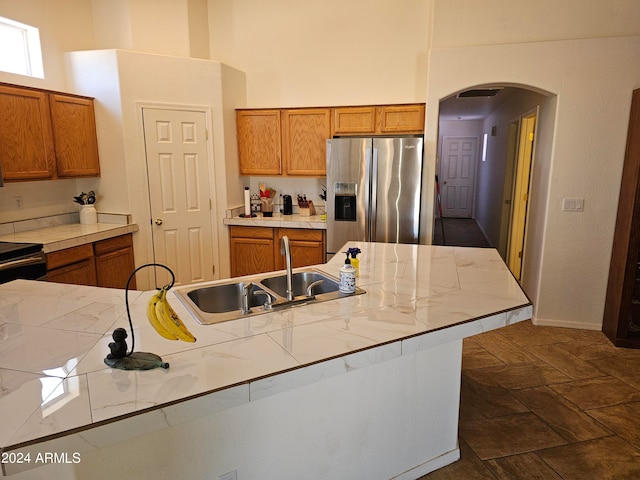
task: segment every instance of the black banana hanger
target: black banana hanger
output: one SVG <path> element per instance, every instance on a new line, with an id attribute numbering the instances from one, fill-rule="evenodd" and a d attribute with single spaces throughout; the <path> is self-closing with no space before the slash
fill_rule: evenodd
<path id="1" fill-rule="evenodd" d="M 171 276 L 171 283 L 163 288 L 168 291 L 175 284 L 175 276 L 171 269 L 163 264 L 153 263 L 144 264 L 134 270 L 130 275 L 126 283 L 125 292 L 125 305 L 131 333 L 131 351 L 127 352 L 127 347 L 126 338 L 128 338 L 127 331 L 123 328 L 116 328 L 112 334 L 113 342 L 109 343 L 110 352 L 103 362 L 113 368 L 128 370 L 146 370 L 158 368 L 162 368 L 169 369 L 169 363 L 163 362 L 161 357 L 155 354 L 146 352 L 134 352 L 135 344 L 135 335 L 129 305 L 128 294 L 131 281 L 139 270 L 148 267 L 159 267 L 163 268 L 169 272 Z"/>

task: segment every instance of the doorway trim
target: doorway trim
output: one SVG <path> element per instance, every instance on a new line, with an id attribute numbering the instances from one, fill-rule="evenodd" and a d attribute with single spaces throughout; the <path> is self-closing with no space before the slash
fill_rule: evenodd
<path id="1" fill-rule="evenodd" d="M 520 283 L 525 266 L 527 226 L 530 211 L 529 206 L 532 174 L 535 162 L 537 125 L 539 117 L 539 106 L 520 115 L 517 137 L 517 151 L 512 191 L 512 198 L 510 219 L 509 223 L 506 262 L 509 268 Z"/>

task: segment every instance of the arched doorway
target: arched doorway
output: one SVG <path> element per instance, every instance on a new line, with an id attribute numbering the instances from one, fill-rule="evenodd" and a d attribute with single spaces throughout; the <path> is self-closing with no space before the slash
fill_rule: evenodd
<path id="1" fill-rule="evenodd" d="M 529 86 L 499 85 L 478 85 L 456 92 L 440 101 L 438 128 L 437 162 L 436 169 L 441 191 L 440 199 L 444 218 L 433 227 L 434 244 L 474 246 L 489 246 L 497 249 L 518 280 L 526 260 L 526 234 L 529 215 L 530 188 L 535 169 L 535 148 L 540 106 L 546 105 L 551 95 Z M 472 155 L 465 155 L 461 148 L 464 143 L 471 145 Z M 479 245 L 471 244 L 473 238 L 478 239 Z M 446 227 L 454 223 L 454 230 Z M 451 187 L 451 177 L 456 179 Z"/>

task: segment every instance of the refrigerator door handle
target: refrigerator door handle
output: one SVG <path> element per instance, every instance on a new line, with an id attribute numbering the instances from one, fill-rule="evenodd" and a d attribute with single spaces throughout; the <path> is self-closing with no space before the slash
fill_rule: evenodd
<path id="1" fill-rule="evenodd" d="M 372 163 L 370 172 L 370 189 L 369 212 L 369 235 L 370 241 L 375 242 L 376 240 L 376 227 L 377 207 L 378 171 L 378 148 L 373 147 Z"/>

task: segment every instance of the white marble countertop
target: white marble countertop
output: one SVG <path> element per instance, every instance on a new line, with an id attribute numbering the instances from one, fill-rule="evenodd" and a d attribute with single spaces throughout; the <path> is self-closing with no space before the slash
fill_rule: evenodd
<path id="1" fill-rule="evenodd" d="M 321 215 L 303 216 L 299 214 L 285 215 L 274 212 L 272 217 L 263 217 L 262 213 L 257 213 L 256 217 L 246 218 L 237 216 L 231 217 L 225 217 L 222 223 L 226 225 L 247 226 L 278 227 L 283 228 L 321 229 L 326 231 L 326 221 L 321 220 Z"/>
<path id="2" fill-rule="evenodd" d="M 56 440 L 77 451 L 113 441 L 113 426 L 127 421 L 127 428 L 117 430 L 120 437 L 124 431 L 133 436 L 157 427 L 152 424 L 190 421 L 217 406 L 247 402 L 367 364 L 383 361 L 429 344 L 440 344 L 451 338 L 459 339 L 530 318 L 533 307 L 495 250 L 490 249 L 349 242 L 362 250 L 357 285 L 368 293 L 207 326 L 198 325 L 171 290 L 169 300 L 198 340 L 195 344 L 164 340 L 152 329 L 145 316 L 146 302 L 154 292 L 128 292 L 135 333 L 135 351 L 154 352 L 171 364 L 169 370 L 125 371 L 108 368 L 103 362 L 114 327 L 128 327 L 122 290 L 21 280 L 0 285 L 0 445 L 8 451 L 40 447 L 54 448 Z M 337 258 L 317 268 L 335 276 L 343 259 Z"/>
<path id="3" fill-rule="evenodd" d="M 0 241 L 26 243 L 39 243 L 43 244 L 44 253 L 47 253 L 84 244 L 98 241 L 138 231 L 137 224 L 98 223 L 90 225 L 85 225 L 77 223 L 70 223 L 51 226 L 8 234 L 0 235 Z"/>

